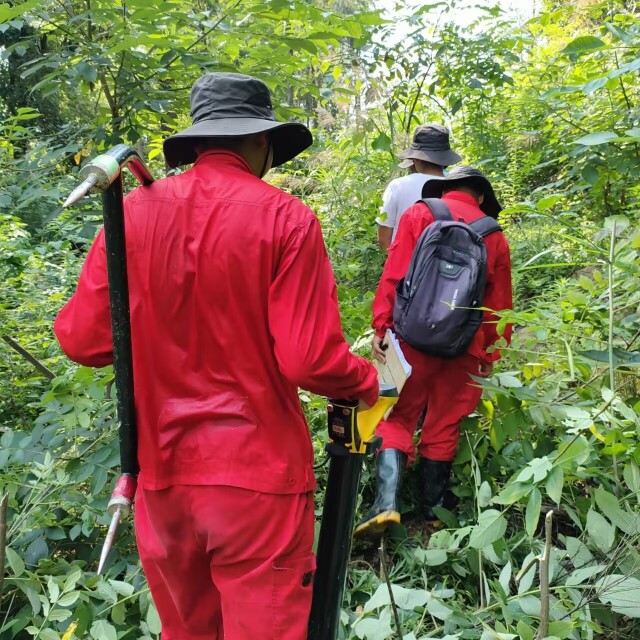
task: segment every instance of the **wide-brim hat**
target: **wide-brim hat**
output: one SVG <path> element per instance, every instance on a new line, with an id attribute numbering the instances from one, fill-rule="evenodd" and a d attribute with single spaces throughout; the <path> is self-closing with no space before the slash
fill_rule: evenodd
<path id="1" fill-rule="evenodd" d="M 172 168 L 194 162 L 197 156 L 196 148 L 197 142 L 207 138 L 239 138 L 262 133 L 268 133 L 273 147 L 273 168 L 294 158 L 313 143 L 312 133 L 302 123 L 277 121 L 274 116 L 269 89 L 261 80 L 242 74 L 217 72 L 205 74 L 194 83 L 190 94 L 192 126 L 169 137 L 163 142 L 163 150 L 167 164 Z"/>
<path id="2" fill-rule="evenodd" d="M 451 149 L 448 129 L 440 125 L 422 125 L 417 127 L 414 133 L 413 140 L 409 148 L 399 153 L 398 156 L 406 160 L 413 159 L 417 159 L 432 163 L 441 166 L 448 166 L 460 162 L 463 158 Z"/>
<path id="3" fill-rule="evenodd" d="M 422 198 L 440 198 L 444 190 L 453 188 L 457 185 L 466 184 L 484 194 L 484 199 L 480 207 L 485 214 L 496 219 L 502 208 L 489 181 L 480 170 L 466 165 L 463 165 L 454 169 L 443 178 L 436 180 L 428 180 L 423 187 L 422 194 Z"/>

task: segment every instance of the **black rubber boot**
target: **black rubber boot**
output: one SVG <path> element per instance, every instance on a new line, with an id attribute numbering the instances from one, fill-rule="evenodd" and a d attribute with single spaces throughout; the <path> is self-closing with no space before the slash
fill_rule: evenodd
<path id="1" fill-rule="evenodd" d="M 434 507 L 442 506 L 448 509 L 455 506 L 455 497 L 448 491 L 450 474 L 452 466 L 451 462 L 438 461 L 420 457 L 420 482 L 422 501 L 422 514 L 425 520 L 432 522 L 438 521 L 438 518 L 433 511 Z"/>
<path id="2" fill-rule="evenodd" d="M 375 501 L 370 511 L 355 527 L 354 536 L 381 536 L 390 524 L 400 522 L 400 511 L 399 504 L 403 473 L 407 460 L 406 454 L 396 449 L 384 449 L 377 456 L 376 474 L 377 484 L 377 493 Z"/>

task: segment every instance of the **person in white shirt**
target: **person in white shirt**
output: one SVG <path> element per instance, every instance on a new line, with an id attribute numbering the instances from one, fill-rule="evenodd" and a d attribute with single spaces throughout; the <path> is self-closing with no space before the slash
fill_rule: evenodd
<path id="1" fill-rule="evenodd" d="M 438 125 L 422 125 L 416 128 L 410 148 L 400 153 L 399 157 L 404 159 L 400 166 L 407 169 L 413 166 L 414 172 L 391 181 L 383 194 L 382 216 L 377 219 L 378 229 L 378 242 L 383 250 L 388 250 L 395 236 L 401 216 L 411 206 L 421 199 L 423 186 L 429 179 L 441 179 L 444 175 L 444 168 L 461 161 L 462 157 L 451 149 L 448 128 Z"/>

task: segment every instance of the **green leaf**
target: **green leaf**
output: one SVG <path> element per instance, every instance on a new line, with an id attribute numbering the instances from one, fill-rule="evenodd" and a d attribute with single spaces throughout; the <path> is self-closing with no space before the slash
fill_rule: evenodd
<path id="1" fill-rule="evenodd" d="M 617 347 L 613 349 L 613 361 L 615 367 L 624 366 L 632 366 L 630 367 L 640 366 L 640 351 L 636 351 L 630 352 Z M 584 351 L 578 351 L 579 355 L 595 361 L 609 363 L 609 354 L 608 350 L 586 350 Z"/>
<path id="2" fill-rule="evenodd" d="M 610 604 L 613 611 L 631 618 L 640 618 L 640 580 L 633 577 L 617 574 L 611 574 L 598 580 L 595 585 L 596 592 L 600 601 L 606 604 Z"/>
<path id="3" fill-rule="evenodd" d="M 582 36 L 575 39 L 559 52 L 566 55 L 579 54 L 606 47 L 606 43 L 600 39 L 594 36 Z"/>
<path id="4" fill-rule="evenodd" d="M 601 551 L 605 553 L 609 552 L 614 543 L 615 535 L 615 530 L 607 521 L 604 517 L 594 510 L 590 509 L 587 515 L 587 522 L 586 527 L 590 538 Z"/>
<path id="5" fill-rule="evenodd" d="M 528 494 L 532 485 L 518 482 L 509 482 L 492 500 L 493 503 L 507 506 L 519 501 L 523 497 Z"/>
<path id="6" fill-rule="evenodd" d="M 478 505 L 482 508 L 486 508 L 491 504 L 492 492 L 490 484 L 486 481 L 483 481 L 478 491 Z"/>
<path id="7" fill-rule="evenodd" d="M 91 637 L 97 640 L 118 640 L 116 630 L 114 626 L 104 620 L 96 620 L 92 625 L 90 631 Z M 153 606 L 151 603 L 150 610 Z M 159 629 L 158 631 L 154 633 L 159 633 Z"/>
<path id="8" fill-rule="evenodd" d="M 123 601 L 121 601 L 112 607 L 111 612 L 111 618 L 113 622 L 117 625 L 124 625 L 126 620 L 126 603 Z"/>
<path id="9" fill-rule="evenodd" d="M 423 549 L 419 548 L 414 551 L 417 558 L 428 566 L 438 566 L 446 563 L 448 558 L 446 550 L 440 549 Z"/>
<path id="10" fill-rule="evenodd" d="M 444 621 L 448 619 L 452 614 L 453 610 L 447 606 L 437 598 L 431 597 L 428 602 L 426 608 L 429 614 L 440 620 Z"/>
<path id="11" fill-rule="evenodd" d="M 57 601 L 59 597 L 60 593 L 60 588 L 58 584 L 54 581 L 53 577 L 50 576 L 48 580 L 47 587 L 49 594 L 49 600 L 53 603 Z"/>
<path id="12" fill-rule="evenodd" d="M 61 607 L 67 607 L 75 603 L 78 598 L 79 598 L 80 594 L 78 591 L 74 591 L 65 594 L 58 599 L 57 605 Z"/>
<path id="13" fill-rule="evenodd" d="M 6 550 L 6 558 L 13 573 L 14 577 L 19 577 L 24 573 L 25 569 L 25 564 L 21 557 L 11 548 L 7 547 Z"/>
<path id="14" fill-rule="evenodd" d="M 608 30 L 621 41 L 628 45 L 634 45 L 634 40 L 633 35 L 619 27 L 609 22 L 605 22 L 605 25 Z"/>
<path id="15" fill-rule="evenodd" d="M 510 584 L 512 572 L 512 566 L 510 560 L 502 569 L 499 576 L 499 582 L 506 596 L 510 596 L 511 586 Z"/>
<path id="16" fill-rule="evenodd" d="M 572 633 L 575 625 L 571 622 L 566 620 L 556 620 L 549 623 L 548 636 L 556 637 L 560 640 L 564 640 L 569 637 Z"/>
<path id="17" fill-rule="evenodd" d="M 536 204 L 536 209 L 539 211 L 548 210 L 552 208 L 557 202 L 564 200 L 565 196 L 557 194 L 551 194 L 540 199 Z"/>
<path id="18" fill-rule="evenodd" d="M 67 592 L 75 588 L 75 586 L 82 577 L 82 570 L 78 567 L 74 567 L 73 571 L 66 577 L 63 587 L 63 592 Z"/>
<path id="19" fill-rule="evenodd" d="M 600 173 L 596 167 L 592 165 L 586 165 L 582 171 L 582 176 L 585 181 L 586 182 L 594 186 L 598 181 L 600 177 Z"/>
<path id="20" fill-rule="evenodd" d="M 156 608 L 152 600 L 147 611 L 146 621 L 150 631 L 154 634 L 160 634 L 161 630 L 161 624 L 159 616 Z"/>
<path id="21" fill-rule="evenodd" d="M 507 522 L 501 512 L 493 509 L 489 509 L 480 514 L 479 521 L 477 525 L 473 527 L 470 536 L 469 543 L 472 548 L 480 550 L 492 544 L 503 536 L 506 530 Z"/>
<path id="22" fill-rule="evenodd" d="M 516 634 L 501 632 L 496 631 L 492 629 L 485 629 L 480 637 L 480 640 L 516 640 L 517 636 Z"/>
<path id="23" fill-rule="evenodd" d="M 561 500 L 564 481 L 564 474 L 562 468 L 558 466 L 555 466 L 547 478 L 545 488 L 549 498 L 559 505 Z"/>
<path id="24" fill-rule="evenodd" d="M 576 140 L 575 140 L 574 144 L 578 144 L 588 146 L 594 146 L 604 144 L 614 139 L 618 138 L 618 135 L 612 132 L 608 131 L 602 131 L 586 135 Z"/>
<path id="25" fill-rule="evenodd" d="M 25 552 L 24 560 L 26 565 L 32 567 L 36 567 L 40 561 L 48 556 L 49 552 L 48 545 L 43 537 L 39 537 L 30 543 Z"/>
<path id="26" fill-rule="evenodd" d="M 612 494 L 598 487 L 594 492 L 596 503 L 603 514 L 608 518 L 611 523 L 626 534 L 634 535 L 640 532 L 640 517 L 634 514 L 628 513 L 621 508 L 618 499 Z"/>
<path id="27" fill-rule="evenodd" d="M 5 3 L 0 5 L 0 22 L 7 22 L 36 8 L 41 4 L 41 0 L 31 0 L 18 4 L 14 4 L 13 6 Z"/>
<path id="28" fill-rule="evenodd" d="M 623 473 L 624 478 L 627 485 L 630 490 L 634 493 L 640 493 L 640 469 L 636 463 L 633 460 L 625 465 Z"/>
<path id="29" fill-rule="evenodd" d="M 536 486 L 534 487 L 529 498 L 526 510 L 526 515 L 525 519 L 526 525 L 526 530 L 529 536 L 533 537 L 539 521 L 542 501 L 541 493 Z"/>
<path id="30" fill-rule="evenodd" d="M 607 566 L 603 564 L 597 564 L 577 569 L 572 572 L 566 580 L 565 584 L 568 586 L 578 586 L 590 580 L 594 576 L 607 570 Z M 572 557 L 572 562 L 576 565 L 576 560 Z"/>
<path id="31" fill-rule="evenodd" d="M 582 86 L 582 90 L 587 96 L 593 93 L 597 90 L 605 86 L 610 79 L 606 76 L 594 79 Z"/>
<path id="32" fill-rule="evenodd" d="M 70 619 L 72 614 L 70 610 L 58 608 L 56 607 L 51 610 L 48 615 L 48 619 L 52 621 L 61 622 Z"/>
<path id="33" fill-rule="evenodd" d="M 357 621 L 354 626 L 354 630 L 358 638 L 369 640 L 387 640 L 392 633 L 389 609 L 385 609 L 381 614 L 379 618 L 362 618 Z"/>
<path id="34" fill-rule="evenodd" d="M 411 611 L 417 607 L 425 606 L 429 599 L 429 595 L 427 591 L 423 589 L 411 589 L 392 584 L 392 589 L 396 605 L 403 610 Z M 384 583 L 379 586 L 374 594 L 364 606 L 364 612 L 367 613 L 379 608 L 390 604 L 389 594 L 387 585 Z"/>
<path id="35" fill-rule="evenodd" d="M 121 581 L 113 580 L 109 580 L 109 584 L 113 587 L 114 591 L 120 595 L 127 597 L 131 596 L 134 592 L 134 588 L 131 584 Z"/>
<path id="36" fill-rule="evenodd" d="M 535 458 L 529 462 L 527 466 L 520 473 L 517 478 L 517 482 L 527 482 L 533 479 L 533 482 L 539 482 L 545 479 L 552 468 L 552 462 L 545 456 L 539 458 Z"/>
<path id="37" fill-rule="evenodd" d="M 534 640 L 535 631 L 532 627 L 522 620 L 520 620 L 517 625 L 516 629 L 521 639 L 522 640 Z"/>
<path id="38" fill-rule="evenodd" d="M 387 134 L 381 133 L 372 143 L 372 149 L 379 151 L 389 151 L 391 148 L 391 140 Z"/>

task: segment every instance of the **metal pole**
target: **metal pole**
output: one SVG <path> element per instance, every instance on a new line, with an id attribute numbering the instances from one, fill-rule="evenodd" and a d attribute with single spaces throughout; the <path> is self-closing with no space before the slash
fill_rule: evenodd
<path id="1" fill-rule="evenodd" d="M 312 607 L 309 621 L 308 640 L 334 640 L 337 636 L 350 551 L 360 476 L 364 455 L 351 453 L 340 445 L 328 444 L 327 451 L 331 457 L 317 551 L 318 564 L 314 581 Z"/>

